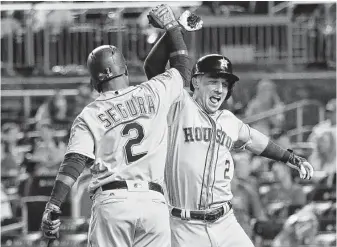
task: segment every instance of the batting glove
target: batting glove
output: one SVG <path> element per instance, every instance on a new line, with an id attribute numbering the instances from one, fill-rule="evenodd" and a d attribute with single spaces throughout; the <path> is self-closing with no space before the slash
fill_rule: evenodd
<path id="1" fill-rule="evenodd" d="M 192 13 L 188 10 L 187 10 L 185 11 L 184 11 L 180 17 L 179 16 L 178 22 L 182 27 L 184 30 L 189 31 L 196 31 L 201 29 L 203 24 L 203 22 L 200 17 Z"/>
<path id="2" fill-rule="evenodd" d="M 291 152 L 291 154 L 287 163 L 287 165 L 294 169 L 298 170 L 301 178 L 310 180 L 314 173 L 314 170 L 312 166 L 306 159 L 301 157 L 294 154 L 293 151 L 288 149 L 289 152 Z"/>
<path id="3" fill-rule="evenodd" d="M 61 211 L 59 207 L 53 204 L 48 202 L 44 211 L 41 224 L 41 230 L 42 230 L 45 237 L 50 239 L 54 239 L 59 237 L 59 230 L 61 223 L 59 217 L 61 215 Z"/>
<path id="4" fill-rule="evenodd" d="M 152 9 L 149 13 L 148 17 L 150 24 L 151 24 L 155 27 L 167 30 L 169 30 L 178 26 L 179 26 L 179 24 L 176 19 L 172 10 L 169 6 L 165 4 L 161 4 Z"/>

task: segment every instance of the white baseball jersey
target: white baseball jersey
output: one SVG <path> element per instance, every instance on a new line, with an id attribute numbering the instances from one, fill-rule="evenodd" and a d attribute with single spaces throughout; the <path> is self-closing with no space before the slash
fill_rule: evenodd
<path id="1" fill-rule="evenodd" d="M 192 210 L 201 210 L 218 205 L 226 201 L 231 200 L 232 196 L 230 185 L 233 175 L 234 170 L 233 161 L 230 151 L 237 140 L 242 127 L 249 127 L 227 110 L 217 111 L 214 115 L 210 115 L 205 112 L 201 108 L 188 93 L 185 89 L 182 95 L 180 101 L 173 105 L 169 114 L 169 150 L 167 156 L 167 162 L 165 172 L 165 180 L 169 201 L 172 206 Z"/>
<path id="2" fill-rule="evenodd" d="M 173 68 L 157 76 L 148 81 L 136 86 L 117 91 L 112 91 L 103 93 L 93 102 L 84 108 L 82 112 L 78 115 L 72 126 L 68 147 L 66 153 L 76 152 L 96 160 L 90 169 L 93 176 L 89 186 L 89 192 L 93 192 L 97 187 L 115 180 L 140 180 L 159 183 L 163 182 L 164 171 L 167 149 L 167 116 L 170 106 L 181 96 L 183 89 L 183 82 L 180 73 Z"/>

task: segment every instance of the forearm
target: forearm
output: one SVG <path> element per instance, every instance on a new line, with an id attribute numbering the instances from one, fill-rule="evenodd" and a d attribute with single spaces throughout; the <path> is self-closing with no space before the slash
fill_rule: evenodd
<path id="1" fill-rule="evenodd" d="M 251 131 L 247 131 L 250 133 L 249 138 L 245 137 L 246 138 L 242 140 L 247 140 L 246 148 L 254 153 L 259 155 L 273 160 L 282 162 L 286 164 L 292 168 L 298 170 L 301 178 L 306 179 L 311 179 L 314 173 L 313 167 L 307 162 L 305 158 L 299 156 L 293 153 L 293 151 L 289 149 L 285 149 L 276 144 L 266 136 L 261 133 L 257 130 L 251 129 Z M 243 130 L 241 135 L 243 135 L 244 131 Z M 249 130 L 250 128 L 246 128 Z"/>
<path id="2" fill-rule="evenodd" d="M 169 51 L 167 45 L 168 34 L 165 32 L 153 47 L 146 58 L 144 64 L 144 70 L 146 75 L 149 80 L 155 76 L 165 72 L 165 68 L 167 63 L 169 59 Z"/>
<path id="3" fill-rule="evenodd" d="M 77 179 L 83 171 L 86 165 L 87 164 L 92 162 L 92 159 L 80 154 L 75 153 L 71 153 L 66 155 L 63 162 L 60 167 L 51 195 L 49 202 L 59 207 L 65 200 L 74 183 L 75 183 Z"/>
<path id="4" fill-rule="evenodd" d="M 255 154 L 277 161 L 281 161 L 282 162 L 287 163 L 289 159 L 291 153 L 287 150 L 274 143 L 272 140 L 260 132 L 252 128 L 250 130 L 250 136 L 251 140 L 250 144 L 248 144 L 246 148 Z"/>
<path id="5" fill-rule="evenodd" d="M 53 204 L 59 207 L 61 207 L 73 185 L 76 181 L 77 180 L 75 180 L 69 176 L 64 175 L 59 173 L 56 178 L 56 179 L 50 198 L 49 203 Z"/>
<path id="6" fill-rule="evenodd" d="M 165 71 L 165 67 L 169 59 L 171 68 L 176 68 L 180 73 L 183 79 L 185 84 L 190 82 L 192 63 L 191 59 L 188 55 L 187 47 L 183 39 L 183 35 L 181 29 L 177 27 L 166 32 L 160 39 L 152 49 L 146 59 L 144 65 L 144 69 L 146 74 L 149 79 Z"/>

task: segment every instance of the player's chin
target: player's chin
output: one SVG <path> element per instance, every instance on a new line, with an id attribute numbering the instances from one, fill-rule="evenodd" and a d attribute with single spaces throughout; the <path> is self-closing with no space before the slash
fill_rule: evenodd
<path id="1" fill-rule="evenodd" d="M 221 104 L 215 104 L 212 103 L 208 104 L 207 108 L 207 112 L 211 114 L 215 113 L 219 108 L 220 108 Z"/>

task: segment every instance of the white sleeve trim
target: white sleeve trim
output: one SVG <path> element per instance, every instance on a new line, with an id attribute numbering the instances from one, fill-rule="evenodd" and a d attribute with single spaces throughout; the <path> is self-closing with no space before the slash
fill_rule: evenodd
<path id="1" fill-rule="evenodd" d="M 240 132 L 242 128 L 242 127 L 247 126 L 249 134 L 249 138 L 248 139 L 245 143 L 241 144 L 240 140 L 239 142 L 238 140 L 239 145 L 240 143 L 241 145 L 237 147 L 234 146 L 234 149 L 237 150 L 242 150 L 242 151 L 246 149 L 247 145 L 250 145 L 252 142 L 251 133 L 251 129 L 249 125 L 247 124 L 243 124 L 241 127 L 239 131 L 240 134 Z"/>
<path id="2" fill-rule="evenodd" d="M 83 155 L 95 160 L 95 156 L 93 154 L 89 154 L 84 152 L 73 150 L 66 150 L 68 151 L 64 154 L 66 155 L 70 153 L 75 153 Z"/>

